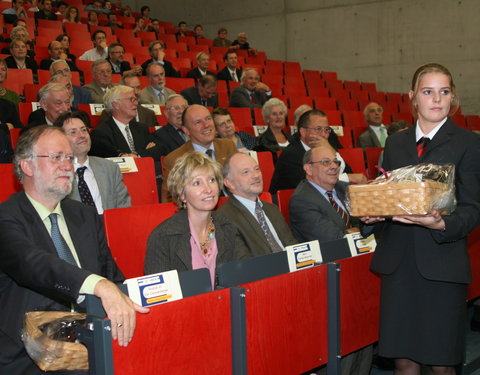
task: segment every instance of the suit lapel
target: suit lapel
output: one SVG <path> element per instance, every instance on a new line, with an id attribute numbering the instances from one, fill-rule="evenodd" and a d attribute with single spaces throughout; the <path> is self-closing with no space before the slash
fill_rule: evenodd
<path id="1" fill-rule="evenodd" d="M 106 203 L 109 199 L 107 193 L 110 193 L 107 188 L 108 186 L 108 182 L 107 177 L 100 165 L 94 157 L 89 157 L 89 164 L 91 168 L 95 178 L 100 194 L 103 206 L 106 207 Z"/>
<path id="2" fill-rule="evenodd" d="M 434 151 L 445 143 L 450 141 L 452 138 L 452 132 L 455 126 L 449 118 L 444 125 L 440 128 L 428 145 L 424 153 L 420 159 L 424 161 L 428 160 L 430 155 L 436 152 Z M 437 162 L 440 162 L 442 160 L 438 160 L 439 155 L 437 154 L 435 157 Z"/>

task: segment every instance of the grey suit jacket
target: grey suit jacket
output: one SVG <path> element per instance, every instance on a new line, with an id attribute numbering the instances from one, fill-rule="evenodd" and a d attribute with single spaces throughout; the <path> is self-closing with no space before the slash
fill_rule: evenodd
<path id="1" fill-rule="evenodd" d="M 232 92 L 230 98 L 229 107 L 243 107 L 258 108 L 262 107 L 267 100 L 271 98 L 271 94 L 270 96 L 263 92 L 256 91 L 255 94 L 256 103 L 251 103 L 250 97 L 248 92 L 243 85 L 235 87 Z"/>
<path id="2" fill-rule="evenodd" d="M 290 200 L 289 209 L 290 220 L 293 234 L 299 242 L 303 242 L 317 240 L 320 242 L 330 241 L 342 238 L 346 232 L 346 227 L 345 223 L 341 217 L 333 207 L 310 182 L 304 179 L 300 182 Z M 338 182 L 335 186 L 335 191 L 342 202 L 344 202 L 347 183 L 343 182 Z"/>
<path id="3" fill-rule="evenodd" d="M 146 275 L 175 269 L 181 271 L 192 270 L 192 261 L 190 241 L 191 235 L 188 220 L 187 210 L 181 210 L 155 228 L 150 235 L 147 242 L 147 251 L 144 266 L 144 270 Z M 217 242 L 218 252 L 216 260 L 217 265 L 228 262 L 247 258 L 251 256 L 247 248 L 242 240 L 235 226 L 229 222 L 227 218 L 221 214 L 216 212 L 212 212 L 213 220 L 215 227 L 215 237 Z"/>
<path id="4" fill-rule="evenodd" d="M 383 147 L 380 143 L 380 141 L 373 130 L 369 127 L 366 131 L 361 134 L 358 139 L 358 143 L 359 147 L 363 148 L 372 147 Z"/>
<path id="5" fill-rule="evenodd" d="M 170 95 L 177 94 L 172 90 L 166 87 L 165 86 L 163 90 L 164 94 L 162 97 L 162 100 L 156 95 L 151 86 L 146 86 L 140 93 L 139 98 L 139 102 L 142 104 L 152 104 L 165 105 L 165 103 L 167 99 Z"/>
<path id="6" fill-rule="evenodd" d="M 83 86 L 83 88 L 89 91 L 91 95 L 92 103 L 103 103 L 103 97 L 105 93 L 99 85 L 95 82 L 90 82 L 92 83 Z M 108 85 L 107 89 L 115 86 L 115 84 L 111 84 L 109 85 Z"/>
<path id="7" fill-rule="evenodd" d="M 131 206 L 131 201 L 126 187 L 123 182 L 123 178 L 117 165 L 112 161 L 90 155 L 89 159 L 89 163 L 95 177 L 99 190 L 102 201 L 102 205 L 104 210 L 108 209 L 126 207 Z M 76 177 L 73 183 L 72 191 L 69 197 L 70 198 L 77 201 L 81 201 L 78 189 L 78 182 Z"/>
<path id="8" fill-rule="evenodd" d="M 231 222 L 235 224 L 253 256 L 257 256 L 269 254 L 272 252 L 267 240 L 260 225 L 256 219 L 240 201 L 232 196 L 217 210 L 226 216 Z M 295 244 L 297 242 L 276 205 L 263 201 L 263 209 L 266 215 L 272 224 L 276 232 L 284 247 Z"/>

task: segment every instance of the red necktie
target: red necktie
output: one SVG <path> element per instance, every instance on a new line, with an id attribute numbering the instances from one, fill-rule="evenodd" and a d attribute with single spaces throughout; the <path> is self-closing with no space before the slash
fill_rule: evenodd
<path id="1" fill-rule="evenodd" d="M 417 154 L 418 158 L 422 157 L 422 156 L 425 152 L 428 145 L 430 141 L 430 139 L 426 137 L 423 137 L 417 141 Z"/>
<path id="2" fill-rule="evenodd" d="M 250 94 L 250 100 L 252 104 L 255 104 L 256 102 L 255 93 L 253 92 L 251 93 Z"/>

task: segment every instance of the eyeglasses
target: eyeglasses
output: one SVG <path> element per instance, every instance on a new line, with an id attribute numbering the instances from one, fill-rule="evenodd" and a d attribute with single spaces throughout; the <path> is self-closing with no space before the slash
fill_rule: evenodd
<path id="1" fill-rule="evenodd" d="M 125 98 L 118 98 L 121 100 L 128 100 L 133 103 L 138 102 L 138 98 L 135 96 L 131 97 Z"/>
<path id="2" fill-rule="evenodd" d="M 83 127 L 79 129 L 71 129 L 67 131 L 65 131 L 65 134 L 68 136 L 75 136 L 79 134 L 84 134 L 89 133 L 89 130 L 85 127 Z"/>
<path id="3" fill-rule="evenodd" d="M 331 133 L 332 129 L 329 127 L 315 127 L 309 128 L 307 127 L 306 129 L 311 131 L 314 132 L 319 133 L 323 133 L 327 134 Z"/>
<path id="4" fill-rule="evenodd" d="M 55 164 L 59 164 L 66 160 L 70 163 L 73 163 L 75 158 L 73 154 L 70 154 L 66 155 L 62 153 L 51 153 L 47 155 L 34 155 L 34 157 L 39 158 L 49 158 L 51 162 Z"/>
<path id="5" fill-rule="evenodd" d="M 104 70 L 96 70 L 96 72 L 94 73 L 99 74 L 111 74 L 112 72 L 112 70 L 110 69 L 106 69 Z"/>
<path id="6" fill-rule="evenodd" d="M 323 159 L 319 161 L 312 161 L 307 164 L 316 164 L 316 163 L 320 164 L 325 167 L 329 167 L 331 164 L 335 164 L 338 168 L 341 164 L 341 161 L 340 161 L 336 159 Z"/>
<path id="7" fill-rule="evenodd" d="M 179 111 L 183 111 L 188 107 L 184 105 L 182 106 L 181 106 L 175 105 L 177 106 L 172 106 L 166 107 L 166 110 L 172 111 L 171 110 Z"/>

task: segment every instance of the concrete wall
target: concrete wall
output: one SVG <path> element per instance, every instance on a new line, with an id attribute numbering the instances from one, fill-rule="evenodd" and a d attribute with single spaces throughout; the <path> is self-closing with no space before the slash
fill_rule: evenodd
<path id="1" fill-rule="evenodd" d="M 408 92 L 411 78 L 416 67 L 426 62 L 435 61 L 444 64 L 452 71 L 461 100 L 463 114 L 480 114 L 480 81 L 476 76 L 476 70 L 480 65 L 479 31 L 477 18 L 480 11 L 480 2 L 476 0 L 362 0 L 244 0 L 215 0 L 205 1 L 179 0 L 162 9 L 162 2 L 151 3 L 152 13 L 162 19 L 177 22 L 184 19 L 191 27 L 200 22 L 204 27 L 208 37 L 214 37 L 218 28 L 225 25 L 229 31 L 229 39 L 234 39 L 239 31 L 248 31 L 250 44 L 266 52 L 269 58 L 301 62 L 303 68 L 338 72 L 339 79 L 377 82 L 377 90 L 396 92 Z M 131 4 L 139 9 L 142 4 Z"/>

